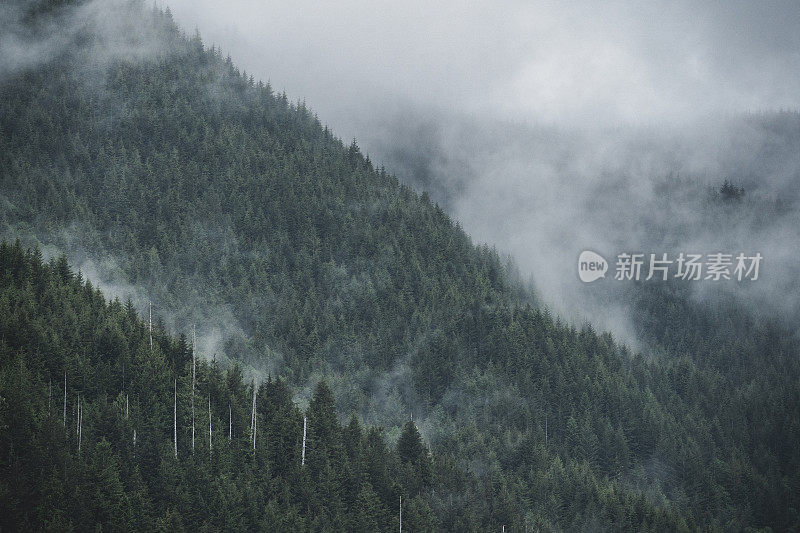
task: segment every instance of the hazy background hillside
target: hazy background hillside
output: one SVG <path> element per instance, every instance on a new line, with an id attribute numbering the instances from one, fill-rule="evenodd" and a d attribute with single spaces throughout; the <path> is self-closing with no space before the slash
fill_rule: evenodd
<path id="1" fill-rule="evenodd" d="M 491 243 L 514 257 L 525 279 L 532 276 L 547 304 L 576 320 L 600 324 L 635 342 L 627 306 L 593 302 L 597 291 L 583 292 L 573 270 L 578 253 L 587 248 L 613 253 L 629 249 L 656 253 L 690 247 L 702 253 L 732 246 L 769 253 L 758 304 L 797 318 L 797 297 L 797 266 L 786 244 L 797 238 L 797 210 L 753 227 L 750 219 L 715 223 L 700 215 L 694 200 L 729 179 L 770 200 L 796 201 L 800 176 L 798 98 L 799 7 L 793 2 L 771 2 L 757 6 L 747 2 L 656 2 L 643 6 L 621 1 L 600 7 L 590 3 L 503 2 L 490 6 L 463 6 L 445 2 L 434 9 L 419 3 L 377 10 L 367 9 L 357 1 L 328 9 L 301 2 L 290 5 L 257 5 L 241 0 L 219 9 L 214 2 L 169 2 L 178 20 L 235 54 L 241 66 L 314 103 L 314 109 L 346 138 L 356 137 L 373 159 L 386 164 L 406 182 L 429 191 L 477 239 Z"/>

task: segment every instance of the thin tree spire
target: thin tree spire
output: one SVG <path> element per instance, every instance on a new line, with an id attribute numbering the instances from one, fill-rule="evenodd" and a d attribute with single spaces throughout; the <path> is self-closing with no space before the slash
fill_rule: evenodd
<path id="1" fill-rule="evenodd" d="M 301 466 L 304 466 L 305 461 L 306 447 L 307 422 L 307 418 L 308 417 L 304 416 L 303 425 L 303 437 L 302 441 L 301 460 Z"/>
<path id="2" fill-rule="evenodd" d="M 177 381 L 175 378 L 174 387 L 174 455 L 177 460 L 178 455 L 177 436 Z"/>
<path id="3" fill-rule="evenodd" d="M 253 399 L 251 417 L 251 430 L 252 436 L 253 446 L 254 452 L 256 447 L 256 403 L 257 387 L 253 379 Z"/>
<path id="4" fill-rule="evenodd" d="M 79 395 L 78 400 L 78 409 L 77 407 L 78 415 L 77 414 L 78 422 L 78 432 L 77 430 L 78 438 L 78 453 L 80 454 L 81 450 L 82 436 L 82 405 L 81 400 Z"/>
<path id="5" fill-rule="evenodd" d="M 194 451 L 195 445 L 195 413 L 194 400 L 196 376 L 196 337 L 195 328 L 193 325 L 192 340 L 192 384 L 191 399 L 192 421 L 192 452 Z"/>
<path id="6" fill-rule="evenodd" d="M 64 375 L 64 394 L 63 415 L 63 424 L 66 429 L 66 416 L 67 394 L 67 377 L 66 370 L 65 368 Z"/>
<path id="7" fill-rule="evenodd" d="M 152 354 L 153 348 L 152 325 L 152 303 L 153 302 L 149 301 L 149 338 L 150 350 Z"/>

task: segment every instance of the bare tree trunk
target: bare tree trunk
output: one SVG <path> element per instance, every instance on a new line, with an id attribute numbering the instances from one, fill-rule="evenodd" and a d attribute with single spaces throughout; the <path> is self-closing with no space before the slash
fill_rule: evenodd
<path id="1" fill-rule="evenodd" d="M 256 446 L 256 401 L 257 387 L 253 380 L 253 399 L 251 419 L 251 429 L 253 445 L 254 453 Z"/>
<path id="2" fill-rule="evenodd" d="M 250 429 L 252 434 L 253 429 L 255 412 L 256 394 L 256 387 L 254 381 L 253 382 L 253 398 L 251 414 L 251 425 Z"/>
<path id="3" fill-rule="evenodd" d="M 196 336 L 194 327 L 193 325 L 192 346 L 192 384 L 191 399 L 192 421 L 192 452 L 194 451 L 195 445 L 195 415 L 194 400 L 196 376 Z"/>
<path id="4" fill-rule="evenodd" d="M 149 338 L 150 350 L 152 354 L 153 348 L 152 325 L 152 302 L 149 302 Z"/>
<path id="5" fill-rule="evenodd" d="M 63 424 L 66 429 L 66 416 L 67 394 L 67 378 L 66 371 L 65 369 L 64 376 L 64 394 L 63 415 Z"/>
<path id="6" fill-rule="evenodd" d="M 232 412 L 231 405 L 229 402 L 229 442 L 232 441 Z"/>
<path id="7" fill-rule="evenodd" d="M 78 403 L 78 453 L 80 454 L 81 450 L 82 436 L 82 404 L 79 396 Z"/>
<path id="8" fill-rule="evenodd" d="M 129 419 L 129 400 L 127 392 L 126 395 L 126 401 L 125 416 L 126 420 Z"/>
<path id="9" fill-rule="evenodd" d="M 177 381 L 175 378 L 174 389 L 174 453 L 176 460 L 178 456 L 177 437 Z"/>
<path id="10" fill-rule="evenodd" d="M 211 454 L 212 446 L 212 421 L 211 414 L 210 393 L 209 395 L 208 404 L 209 426 L 209 454 Z"/>
<path id="11" fill-rule="evenodd" d="M 306 444 L 307 422 L 307 418 L 308 417 L 304 416 L 303 429 L 302 449 L 301 456 L 301 466 L 304 466 L 305 460 Z"/>

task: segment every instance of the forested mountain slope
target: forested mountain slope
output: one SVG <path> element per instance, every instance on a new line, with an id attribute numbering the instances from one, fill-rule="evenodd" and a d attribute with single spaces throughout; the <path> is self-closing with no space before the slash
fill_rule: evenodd
<path id="1" fill-rule="evenodd" d="M 432 449 L 439 483 L 425 497 L 438 528 L 460 530 L 543 525 L 559 528 L 670 529 L 700 527 L 797 526 L 800 519 L 800 458 L 795 444 L 800 436 L 800 389 L 796 338 L 771 322 L 694 305 L 676 289 L 640 291 L 637 302 L 649 338 L 671 356 L 655 359 L 630 353 L 608 335 L 563 324 L 539 307 L 511 279 L 494 251 L 474 244 L 442 210 L 363 157 L 355 142 L 345 146 L 307 109 L 243 74 L 217 51 L 181 34 L 167 14 L 127 3 L 114 30 L 84 17 L 104 2 L 76 7 L 21 3 L 28 14 L 19 21 L 33 38 L 53 20 L 65 20 L 77 28 L 53 56 L 6 74 L 0 82 L 0 222 L 4 234 L 119 263 L 124 281 L 142 289 L 175 331 L 186 331 L 197 321 L 201 335 L 222 319 L 227 323 L 216 355 L 277 374 L 300 388 L 324 374 L 332 387 L 340 413 L 357 412 L 396 436 L 413 411 Z"/>
<path id="2" fill-rule="evenodd" d="M 305 414 L 291 401 L 291 389 L 280 379 L 260 383 L 255 398 L 252 383 L 244 383 L 236 365 L 223 373 L 216 363 L 199 362 L 193 399 L 191 346 L 156 329 L 151 349 L 148 325 L 140 321 L 130 303 L 107 302 L 97 289 L 71 272 L 64 258 L 43 264 L 39 253 L 1 242 L 0 247 L 0 505 L 0 529 L 11 531 L 52 530 L 240 531 L 257 529 L 279 531 L 327 530 L 368 531 L 397 529 L 400 497 L 404 496 L 405 527 L 422 531 L 436 526 L 427 498 L 432 487 L 431 460 L 413 423 L 408 421 L 396 449 L 388 447 L 379 428 L 362 428 L 354 416 L 346 426 L 339 426 L 330 389 L 321 381 Z M 305 465 L 301 465 L 304 414 L 308 429 Z M 195 407 L 195 435 L 192 430 L 192 403 Z"/>

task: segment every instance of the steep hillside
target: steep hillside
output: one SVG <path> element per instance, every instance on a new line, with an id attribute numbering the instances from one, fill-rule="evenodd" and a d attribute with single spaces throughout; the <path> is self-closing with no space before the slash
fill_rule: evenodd
<path id="1" fill-rule="evenodd" d="M 305 414 L 291 400 L 291 391 L 281 379 L 261 383 L 257 390 L 242 381 L 238 366 L 223 372 L 216 363 L 200 362 L 193 385 L 191 346 L 156 329 L 151 344 L 148 326 L 138 319 L 130 303 L 106 302 L 101 292 L 71 272 L 64 258 L 43 264 L 39 253 L 1 242 L 0 247 L 0 505 L 0 527 L 8 531 L 129 530 L 190 531 L 217 530 L 326 530 L 369 531 L 397 529 L 400 500 L 404 496 L 405 527 L 422 530 L 436 526 L 428 501 L 431 487 L 431 460 L 412 421 L 407 423 L 396 449 L 387 447 L 379 428 L 362 428 L 355 417 L 344 428 L 338 423 L 331 392 L 323 382 L 318 385 Z M 303 450 L 303 415 L 307 415 L 307 450 Z"/>
<path id="2" fill-rule="evenodd" d="M 440 208 L 373 165 L 354 143 L 344 145 L 308 110 L 240 72 L 216 50 L 180 33 L 168 13 L 101 3 L 46 8 L 18 19 L 32 43 L 54 24 L 73 29 L 53 54 L 4 74 L 0 84 L 0 222 L 3 234 L 58 248 L 80 260 L 79 266 L 117 264 L 118 280 L 142 291 L 141 312 L 150 298 L 160 319 L 177 334 L 197 323 L 202 357 L 232 360 L 281 377 L 301 389 L 326 376 L 341 414 L 358 413 L 368 422 L 383 424 L 394 439 L 413 412 L 434 454 L 436 483 L 426 502 L 439 527 L 452 530 L 537 526 L 658 530 L 695 527 L 796 526 L 800 517 L 800 456 L 790 444 L 800 436 L 800 387 L 796 339 L 776 324 L 694 305 L 678 291 L 642 291 L 640 306 L 648 336 L 671 356 L 657 359 L 632 354 L 609 335 L 565 325 L 539 307 L 511 278 L 494 251 L 476 245 Z M 168 396 L 169 378 L 153 388 Z"/>

